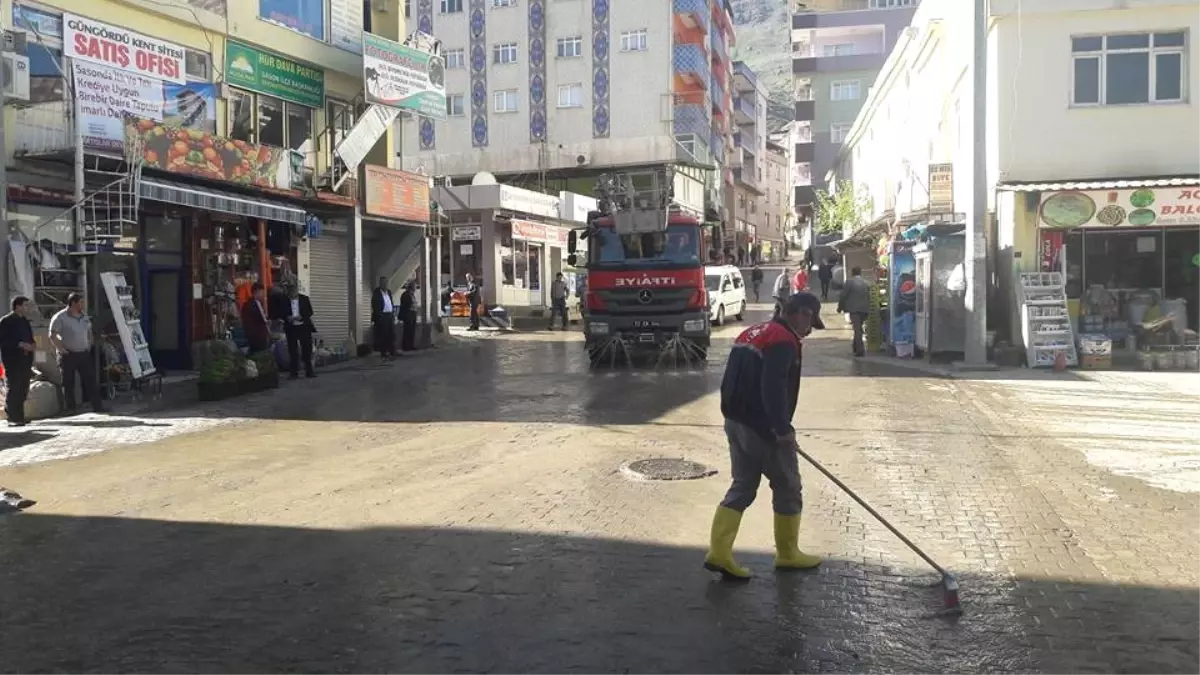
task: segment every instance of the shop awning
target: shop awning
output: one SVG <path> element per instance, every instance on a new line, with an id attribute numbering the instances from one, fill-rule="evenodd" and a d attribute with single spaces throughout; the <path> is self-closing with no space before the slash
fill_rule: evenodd
<path id="1" fill-rule="evenodd" d="M 253 218 L 258 218 L 304 226 L 306 222 L 306 210 L 285 205 L 271 200 L 212 189 L 206 187 L 188 186 L 158 179 L 141 179 L 140 184 L 140 197 L 144 199 Z"/>
<path id="2" fill-rule="evenodd" d="M 1200 186 L 1200 176 L 1145 179 L 1078 181 L 1030 183 L 1022 183 L 1014 182 L 997 184 L 997 189 L 1002 191 L 1027 192 L 1080 191 L 1137 189 L 1144 188 L 1183 187 Z"/>

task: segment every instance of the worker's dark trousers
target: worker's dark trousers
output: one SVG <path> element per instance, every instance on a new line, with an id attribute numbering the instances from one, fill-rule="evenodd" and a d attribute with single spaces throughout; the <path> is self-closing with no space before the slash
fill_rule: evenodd
<path id="1" fill-rule="evenodd" d="M 763 475 L 767 477 L 772 490 L 774 512 L 781 515 L 799 515 L 802 509 L 802 489 L 797 456 L 794 447 L 764 438 L 757 432 L 743 424 L 726 419 L 725 429 L 730 448 L 732 483 L 721 505 L 742 512 L 754 502 Z"/>

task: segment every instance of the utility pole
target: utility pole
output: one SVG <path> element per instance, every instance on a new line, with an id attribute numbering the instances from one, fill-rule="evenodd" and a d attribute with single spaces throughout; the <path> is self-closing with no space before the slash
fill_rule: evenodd
<path id="1" fill-rule="evenodd" d="M 9 274 L 10 242 L 11 233 L 9 224 L 7 203 L 8 199 L 7 190 L 8 186 L 7 171 L 8 153 L 5 122 L 7 98 L 0 93 L 0 188 L 4 193 L 0 198 L 0 297 L 3 301 L 4 311 L 10 306 L 11 295 Z"/>
<path id="2" fill-rule="evenodd" d="M 972 134 L 970 182 L 971 188 L 965 235 L 966 252 L 964 266 L 967 285 L 964 366 L 981 366 L 986 364 L 986 339 L 987 303 L 985 221 L 987 213 L 988 182 L 986 149 L 987 113 L 987 62 L 988 0 L 972 0 L 973 56 L 971 78 Z"/>

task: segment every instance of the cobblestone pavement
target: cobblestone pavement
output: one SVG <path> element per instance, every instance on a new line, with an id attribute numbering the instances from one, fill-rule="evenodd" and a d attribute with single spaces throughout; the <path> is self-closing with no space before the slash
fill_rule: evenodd
<path id="1" fill-rule="evenodd" d="M 833 330 L 808 344 L 798 424 L 803 446 L 960 577 L 965 615 L 957 620 L 934 618 L 941 596 L 920 560 L 807 466 L 803 546 L 829 559 L 813 573 L 777 574 L 771 570 L 769 500 L 764 497 L 747 512 L 738 554 L 760 577 L 746 585 L 724 585 L 699 568 L 711 513 L 727 484 L 727 464 L 716 400 L 724 349 L 702 370 L 587 372 L 577 335 L 557 333 L 485 337 L 474 346 L 424 355 L 390 366 L 365 365 L 244 400 L 139 418 L 135 427 L 47 425 L 0 451 L 0 483 L 40 501 L 33 511 L 0 520 L 1 669 L 8 671 L 553 671 L 788 672 L 825 671 L 1081 672 L 1197 672 L 1199 511 L 1195 493 L 1160 488 L 1162 467 L 1132 473 L 1089 458 L 1088 416 L 1109 420 L 1097 433 L 1116 436 L 1113 407 L 1085 409 L 1069 430 L 1030 406 L 1050 394 L 993 381 L 947 380 L 847 358 L 845 335 Z M 628 459 L 683 456 L 721 469 L 712 479 L 660 483 L 630 481 L 618 469 Z M 41 461 L 80 446 L 90 453 L 67 461 Z M 5 456 L 24 452 L 19 467 Z"/>

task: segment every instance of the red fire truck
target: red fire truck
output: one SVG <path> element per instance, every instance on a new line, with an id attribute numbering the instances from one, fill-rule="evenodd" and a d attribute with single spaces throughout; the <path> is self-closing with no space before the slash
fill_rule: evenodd
<path id="1" fill-rule="evenodd" d="M 632 357 L 640 353 L 660 353 L 669 349 L 695 360 L 706 359 L 711 333 L 703 263 L 709 249 L 705 228 L 698 218 L 684 213 L 672 205 L 670 172 L 651 174 L 650 186 L 635 190 L 628 176 L 603 177 L 599 189 L 599 209 L 590 213 L 586 229 L 570 233 L 568 244 L 572 264 L 587 269 L 586 292 L 583 301 L 585 343 L 594 365 L 610 356 Z M 586 260 L 578 260 L 576 253 L 580 236 L 587 240 Z"/>

